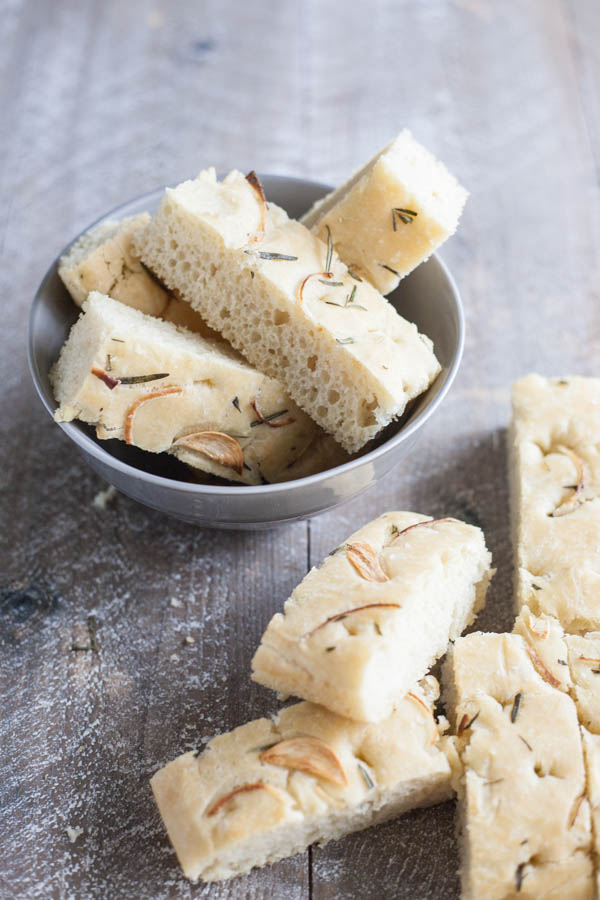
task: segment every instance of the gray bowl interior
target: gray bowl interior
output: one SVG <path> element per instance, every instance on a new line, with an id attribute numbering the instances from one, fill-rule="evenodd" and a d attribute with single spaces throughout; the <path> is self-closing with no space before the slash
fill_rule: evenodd
<path id="1" fill-rule="evenodd" d="M 193 479 L 185 466 L 166 454 L 149 454 L 118 441 L 98 441 L 93 428 L 76 421 L 61 426 L 85 454 L 92 466 L 120 489 L 144 503 L 190 521 L 214 524 L 215 509 L 203 515 L 201 497 L 238 495 L 233 509 L 221 516 L 223 525 L 233 526 L 241 519 L 250 524 L 260 521 L 267 524 L 313 514 L 340 503 L 368 487 L 381 472 L 381 466 L 368 466 L 380 457 L 390 455 L 386 469 L 395 464 L 414 443 L 415 433 L 433 412 L 449 388 L 459 364 L 463 347 L 464 324 L 458 291 L 443 263 L 434 256 L 406 278 L 389 298 L 399 312 L 433 340 L 442 371 L 430 389 L 415 401 L 401 420 L 392 424 L 360 457 L 336 469 L 287 484 L 251 488 L 215 480 L 199 483 Z M 56 260 L 49 269 L 38 290 L 31 310 L 28 341 L 29 362 L 36 388 L 49 413 L 53 415 L 55 404 L 48 373 L 79 313 L 58 276 Z M 298 217 L 330 189 L 323 184 L 286 177 L 262 176 L 267 197 L 286 209 L 291 216 Z M 118 207 L 98 220 L 121 218 L 146 210 L 153 213 L 165 189 L 161 188 Z M 263 501 L 271 494 L 271 513 L 264 520 L 264 514 L 257 511 L 244 516 L 242 494 L 251 505 L 257 498 L 258 493 Z M 290 505 L 289 492 L 310 484 L 313 490 L 320 482 L 322 489 L 319 501 L 312 489 L 311 500 Z M 192 495 L 177 501 L 176 508 L 163 501 L 169 488 Z M 332 485 L 331 478 L 334 473 L 347 474 L 352 470 L 355 478 L 344 477 L 344 489 Z M 283 493 L 288 496 L 288 501 L 277 495 Z"/>

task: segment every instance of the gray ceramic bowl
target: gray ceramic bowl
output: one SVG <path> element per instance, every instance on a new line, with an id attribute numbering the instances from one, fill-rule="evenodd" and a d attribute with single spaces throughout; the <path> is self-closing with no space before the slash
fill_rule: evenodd
<path id="1" fill-rule="evenodd" d="M 166 454 L 148 454 L 117 441 L 98 441 L 92 428 L 76 421 L 59 426 L 77 446 L 93 469 L 121 492 L 150 507 L 191 523 L 216 528 L 256 529 L 313 516 L 353 498 L 379 480 L 413 448 L 425 424 L 443 400 L 456 374 L 464 346 L 464 321 L 458 290 L 443 263 L 435 256 L 412 273 L 389 298 L 398 311 L 432 339 L 443 370 L 428 391 L 419 398 L 401 420 L 388 427 L 373 447 L 353 461 L 313 476 L 287 483 L 254 487 L 190 481 L 186 467 Z M 48 271 L 35 296 L 29 320 L 28 355 L 31 374 L 41 399 L 51 416 L 56 406 L 47 374 L 77 316 L 77 310 L 59 278 L 56 259 Z M 316 200 L 330 189 L 320 183 L 280 176 L 261 176 L 267 196 L 297 218 Z M 163 194 L 162 188 L 120 206 L 99 220 L 129 216 L 145 210 L 154 212 Z"/>

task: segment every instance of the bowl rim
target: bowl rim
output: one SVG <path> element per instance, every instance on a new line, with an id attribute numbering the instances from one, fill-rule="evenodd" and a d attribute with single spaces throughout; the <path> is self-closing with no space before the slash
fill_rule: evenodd
<path id="1" fill-rule="evenodd" d="M 313 486 L 335 475 L 346 474 L 375 460 L 401 444 L 422 427 L 439 406 L 453 384 L 463 356 L 465 341 L 465 316 L 459 291 L 451 272 L 438 254 L 434 253 L 426 262 L 434 261 L 441 269 L 450 286 L 457 316 L 457 348 L 443 385 L 431 403 L 397 433 L 369 452 L 345 463 L 292 481 L 261 485 L 216 485 L 181 481 L 147 472 L 118 459 L 96 442 L 73 422 L 57 423 L 82 451 L 91 455 L 101 463 L 127 477 L 132 477 L 154 485 L 183 493 L 201 495 L 209 494 L 222 497 L 261 496 L 276 495 L 290 490 Z M 45 273 L 35 293 L 28 317 L 27 336 L 27 358 L 30 373 L 39 398 L 52 418 L 54 413 L 45 396 L 33 347 L 33 325 L 36 312 L 47 284 L 57 272 L 59 260 L 79 238 L 99 224 L 125 208 L 165 191 L 171 185 L 164 185 L 120 203 L 101 215 L 86 227 L 59 252 Z M 329 193 L 332 189 L 328 184 L 307 178 L 261 173 L 260 178 L 303 184 L 309 183 Z"/>

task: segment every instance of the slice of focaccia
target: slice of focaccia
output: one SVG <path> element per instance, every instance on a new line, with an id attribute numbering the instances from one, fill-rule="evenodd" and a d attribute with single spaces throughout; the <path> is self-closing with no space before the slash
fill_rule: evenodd
<path id="1" fill-rule="evenodd" d="M 272 203 L 267 204 L 257 177 L 233 171 L 220 183 L 213 168 L 172 190 L 168 188 L 152 223 L 136 237 L 136 251 L 161 280 L 201 313 L 202 317 L 263 373 L 281 380 L 291 397 L 350 452 L 358 450 L 392 420 L 402 415 L 408 402 L 426 390 L 441 370 L 430 341 L 402 317 L 371 285 L 353 279 L 330 247 Z"/>
<path id="2" fill-rule="evenodd" d="M 211 740 L 202 754 L 185 753 L 155 774 L 151 782 L 158 807 L 186 877 L 214 881 L 232 877 L 301 851 L 316 841 L 323 843 L 396 816 L 408 810 L 441 802 L 452 795 L 449 766 L 432 709 L 438 692 L 436 680 L 430 677 L 414 689 L 387 720 L 376 726 L 351 722 L 309 702 L 284 708 L 274 719 L 261 718 Z"/>
<path id="3" fill-rule="evenodd" d="M 574 900 L 594 897 L 591 824 L 581 735 L 574 703 L 565 691 L 558 690 L 549 671 L 537 661 L 521 634 L 474 634 L 458 639 L 448 656 L 444 672 L 444 687 L 450 715 L 456 729 L 464 771 L 459 788 L 459 810 L 462 826 L 462 895 L 465 900 L 550 897 Z"/>
<path id="4" fill-rule="evenodd" d="M 517 610 L 526 604 L 536 614 L 543 612 L 556 616 L 568 632 L 583 632 L 600 629 L 600 444 L 600 379 L 578 377 L 552 378 L 530 375 L 517 381 L 513 387 L 513 416 L 509 443 L 513 537 L 516 559 L 516 594 Z"/>
<path id="5" fill-rule="evenodd" d="M 128 218 L 103 222 L 83 235 L 60 260 L 58 270 L 60 276 L 76 304 L 81 307 L 91 291 L 97 291 L 149 315 L 153 315 L 186 327 L 190 330 L 216 339 L 217 334 L 205 324 L 200 315 L 189 306 L 165 288 L 151 270 L 142 263 L 135 251 L 133 244 L 135 235 L 150 223 L 149 213 L 142 213 Z"/>
<path id="6" fill-rule="evenodd" d="M 273 689 L 319 703 L 340 714 L 357 720 L 375 722 L 387 717 L 397 702 L 446 650 L 449 642 L 459 636 L 483 605 L 491 573 L 491 557 L 480 529 L 450 518 L 435 520 L 412 512 L 389 512 L 362 528 L 308 574 L 268 625 L 252 663 L 254 680 Z"/>
<path id="7" fill-rule="evenodd" d="M 170 451 L 192 466 L 215 475 L 249 484 L 289 480 L 296 477 L 295 467 L 303 474 L 340 463 L 347 458 L 331 437 L 325 435 L 284 393 L 279 383 L 257 372 L 227 347 L 137 311 L 94 291 L 84 305 L 84 312 L 73 327 L 51 375 L 57 402 L 56 421 L 63 422 L 78 418 L 95 426 L 100 439 L 116 438 L 151 452 Z"/>
<path id="8" fill-rule="evenodd" d="M 392 291 L 401 279 L 426 259 L 456 230 L 468 193 L 441 163 L 405 130 L 343 185 L 315 204 L 301 221 L 324 241 L 330 232 L 336 252 L 355 274 L 367 278 L 383 295 Z"/>

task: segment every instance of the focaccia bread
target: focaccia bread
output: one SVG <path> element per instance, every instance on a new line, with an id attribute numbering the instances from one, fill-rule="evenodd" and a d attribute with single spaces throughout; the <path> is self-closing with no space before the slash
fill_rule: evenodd
<path id="1" fill-rule="evenodd" d="M 412 512 L 388 512 L 359 530 L 307 575 L 268 625 L 252 663 L 252 679 L 273 689 L 322 704 L 341 715 L 361 721 L 377 722 L 389 716 L 395 704 L 447 649 L 448 643 L 460 635 L 483 605 L 491 573 L 491 557 L 480 529 L 451 518 L 435 520 Z"/>
<path id="2" fill-rule="evenodd" d="M 94 425 L 99 439 L 117 438 L 150 452 L 170 451 L 185 462 L 205 472 L 251 485 L 296 478 L 296 465 L 304 475 L 308 460 L 313 472 L 340 463 L 347 458 L 331 437 L 325 435 L 283 392 L 279 383 L 257 372 L 229 348 L 135 310 L 94 291 L 84 305 L 84 311 L 72 329 L 50 376 L 59 406 L 54 419 L 62 423 L 77 418 Z"/>
<path id="3" fill-rule="evenodd" d="M 527 604 L 535 614 L 543 612 L 556 616 L 569 633 L 600 629 L 600 468 L 600 379 L 573 377 L 547 379 L 536 374 L 517 380 L 513 387 L 513 418 L 509 440 L 510 452 L 511 505 L 516 566 L 516 609 Z"/>
<path id="4" fill-rule="evenodd" d="M 336 252 L 354 273 L 366 278 L 384 295 L 395 289 L 401 279 L 425 260 L 456 230 L 468 193 L 442 163 L 412 137 L 409 131 L 405 130 L 343 185 L 315 204 L 301 221 L 322 240 L 326 240 L 329 229 Z"/>
<path id="5" fill-rule="evenodd" d="M 521 634 L 474 634 L 459 639 L 449 653 L 444 672 L 444 687 L 449 715 L 458 735 L 464 773 L 459 790 L 459 812 L 461 820 L 462 896 L 465 900 L 501 900 L 512 898 L 581 900 L 594 897 L 591 824 L 581 736 L 574 704 L 568 694 L 555 688 L 535 666 Z"/>
<path id="6" fill-rule="evenodd" d="M 433 805 L 452 796 L 449 765 L 442 748 L 443 742 L 432 711 L 438 692 L 436 679 L 428 678 L 401 702 L 391 717 L 376 727 L 349 721 L 308 702 L 284 708 L 274 719 L 260 718 L 212 740 L 200 756 L 193 752 L 184 754 L 156 773 L 151 782 L 158 807 L 185 875 L 193 880 L 215 881 L 232 877 L 302 851 L 315 841 L 324 843 L 391 818 L 413 808 Z"/>
<path id="7" fill-rule="evenodd" d="M 441 370 L 430 341 L 400 315 L 371 285 L 352 278 L 333 250 L 274 204 L 265 202 L 262 188 L 253 173 L 246 178 L 235 170 L 219 183 L 213 168 L 172 190 L 168 189 L 150 225 L 136 236 L 136 251 L 165 284 L 201 313 L 202 317 L 263 373 L 280 380 L 292 398 L 351 453 L 358 450 L 392 420 L 402 415 L 408 402 L 426 390 Z"/>
<path id="8" fill-rule="evenodd" d="M 58 272 L 75 303 L 81 307 L 91 291 L 98 291 L 147 314 L 156 316 L 183 326 L 206 337 L 217 338 L 217 333 L 208 327 L 197 312 L 165 288 L 149 268 L 143 265 L 133 247 L 134 236 L 150 223 L 150 215 L 146 212 L 121 220 L 110 220 L 97 225 L 78 240 L 60 260 Z"/>

